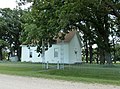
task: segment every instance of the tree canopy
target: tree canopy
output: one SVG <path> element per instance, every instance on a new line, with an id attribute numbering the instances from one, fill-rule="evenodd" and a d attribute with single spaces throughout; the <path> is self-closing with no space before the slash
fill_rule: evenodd
<path id="1" fill-rule="evenodd" d="M 51 1 L 43 0 L 34 0 L 33 3 L 31 10 L 31 11 L 33 18 L 33 22 L 37 28 L 38 29 L 34 29 L 35 35 L 36 35 L 36 33 L 38 38 L 35 38 L 37 36 L 32 36 L 36 39 L 40 41 L 42 39 L 43 39 L 48 42 L 50 37 L 51 38 L 53 39 L 59 31 L 63 30 L 65 33 L 73 29 L 78 31 L 83 33 L 84 34 L 83 39 L 85 40 L 89 40 L 89 44 L 94 45 L 92 44 L 97 44 L 98 48 L 99 48 L 101 64 L 105 62 L 105 59 L 109 64 L 112 62 L 111 59 L 111 45 L 109 37 L 114 33 L 119 34 L 119 6 L 120 2 L 117 0 L 90 0 L 92 1 L 86 0 L 58 0 L 49 0 Z M 33 29 L 31 32 L 33 33 Z"/>
<path id="2" fill-rule="evenodd" d="M 44 42 L 44 47 L 45 45 L 47 49 L 48 43 L 52 45 L 55 41 L 54 39 L 57 37 L 59 32 L 63 31 L 63 39 L 65 34 L 66 34 L 71 30 L 75 30 L 82 34 L 81 37 L 83 39 L 83 43 L 86 51 L 86 56 L 88 56 L 88 52 L 90 51 L 90 59 L 92 64 L 92 53 L 93 49 L 92 46 L 93 44 L 97 44 L 97 49 L 99 56 L 100 63 L 104 65 L 105 61 L 110 64 L 112 63 L 111 56 L 112 49 L 111 49 L 114 42 L 111 41 L 110 37 L 115 38 L 115 37 L 119 38 L 120 36 L 120 1 L 118 0 L 18 0 L 18 4 L 19 6 L 24 5 L 27 3 L 32 2 L 32 6 L 26 10 L 21 10 L 19 7 L 19 11 L 15 10 L 11 11 L 12 10 L 6 9 L 2 10 L 2 15 L 0 19 L 2 19 L 0 23 L 1 32 L 2 32 L 8 35 L 9 33 L 9 41 L 12 40 L 12 43 L 20 44 L 20 41 L 25 44 L 35 44 L 39 46 L 40 49 L 42 45 L 43 40 Z M 16 40 L 20 37 L 21 37 L 19 42 Z M 3 15 L 6 19 L 3 20 Z M 7 30 L 2 30 L 3 28 Z"/>

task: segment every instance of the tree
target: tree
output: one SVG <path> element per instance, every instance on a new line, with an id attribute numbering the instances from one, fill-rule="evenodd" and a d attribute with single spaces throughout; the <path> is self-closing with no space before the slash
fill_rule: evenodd
<path id="1" fill-rule="evenodd" d="M 26 30 L 24 31 L 28 33 L 27 36 L 32 41 L 40 45 L 40 47 L 43 41 L 45 43 L 43 44 L 52 43 L 49 41 L 52 41 L 54 37 L 56 37 L 58 32 L 62 31 L 61 30 L 65 33 L 71 30 L 72 29 L 74 29 L 84 34 L 85 41 L 87 50 L 86 51 L 86 61 L 89 61 L 87 60 L 88 52 L 88 43 L 87 43 L 89 40 L 90 52 L 90 61 L 92 64 L 92 46 L 93 44 L 97 44 L 99 52 L 100 58 L 100 63 L 103 64 L 104 64 L 106 60 L 108 64 L 111 64 L 112 63 L 111 56 L 111 45 L 109 37 L 112 33 L 110 32 L 113 32 L 117 34 L 119 33 L 119 29 L 118 28 L 116 32 L 114 29 L 116 25 L 119 28 L 118 22 L 119 24 L 119 1 L 117 0 L 73 0 L 53 0 L 48 1 L 46 0 L 34 0 L 30 12 L 32 12 L 31 17 L 32 17 L 32 21 L 27 25 L 26 26 L 30 25 L 32 28 L 28 31 Z M 115 20 L 111 17 L 114 16 L 118 17 Z M 33 36 L 28 35 L 32 33 L 35 33 L 31 35 Z"/>
<path id="2" fill-rule="evenodd" d="M 2 47 L 3 49 L 6 45 L 7 47 L 7 42 L 5 42 L 6 40 L 6 35 L 7 37 L 6 30 L 7 32 L 6 28 L 7 30 L 7 25 L 5 21 L 1 15 L 0 18 L 0 60 L 2 60 Z M 1 9 L 0 11 L 1 13 Z"/>
<path id="3" fill-rule="evenodd" d="M 107 63 L 111 64 L 111 49 L 110 42 L 109 38 L 111 30 L 113 30 L 111 26 L 112 25 L 110 21 L 112 20 L 111 16 L 110 15 L 113 9 L 110 8 L 106 6 L 106 2 L 109 2 L 106 0 L 90 0 L 92 1 L 87 0 L 81 1 L 77 0 L 73 0 L 71 1 L 67 0 L 63 3 L 65 3 L 61 8 L 60 21 L 63 27 L 73 25 L 71 26 L 79 27 L 77 28 L 85 34 L 86 34 L 86 30 L 88 33 L 92 33 L 90 34 L 91 35 L 87 34 L 88 38 L 89 38 L 98 45 L 100 53 L 100 59 L 102 64 L 104 64 L 106 59 Z M 89 24 L 92 29 L 84 29 L 83 26 L 84 25 L 86 25 L 88 27 L 87 24 Z M 114 2 L 111 1 L 111 4 L 112 2 L 115 6 Z M 93 38 L 90 37 L 93 36 Z M 113 13 L 112 15 L 114 15 Z"/>
<path id="4" fill-rule="evenodd" d="M 3 30 L 5 30 L 5 37 L 6 40 L 4 40 L 8 42 L 10 46 L 9 46 L 11 49 L 11 45 L 14 45 L 14 48 L 13 46 L 14 50 L 11 51 L 14 52 L 15 52 L 15 50 L 17 51 L 17 55 L 20 60 L 20 41 L 19 40 L 21 29 L 22 31 L 21 26 L 21 21 L 20 17 L 21 15 L 17 9 L 12 10 L 8 8 L 4 8 L 6 9 L 1 9 L 1 13 L 0 11 L 1 15 L 1 17 L 2 17 L 5 23 L 4 25 L 4 29 Z M 3 32 L 4 32 L 4 31 L 1 31 Z"/>
<path id="5" fill-rule="evenodd" d="M 25 38 L 27 37 L 27 39 L 23 41 L 26 42 L 30 43 L 28 44 L 33 44 L 31 43 L 38 45 L 39 52 L 41 53 L 41 49 L 42 51 L 45 47 L 46 51 L 48 48 L 48 42 L 50 46 L 54 43 L 55 43 L 55 39 L 54 41 L 55 36 L 57 36 L 59 31 L 62 29 L 59 28 L 58 19 L 58 13 L 56 13 L 57 5 L 60 4 L 61 6 L 61 2 L 59 1 L 49 1 L 45 0 L 43 1 L 37 0 L 33 2 L 33 5 L 30 11 L 28 13 L 30 14 L 25 14 L 29 17 L 27 17 L 29 20 L 30 21 L 26 20 L 26 22 L 23 27 L 24 27 L 24 29 L 23 33 L 24 33 L 26 34 L 23 34 L 27 36 L 24 36 Z M 22 36 L 22 40 L 23 38 Z"/>
<path id="6" fill-rule="evenodd" d="M 116 61 L 120 61 L 120 44 L 116 44 L 115 46 L 117 47 L 115 47 L 116 53 L 115 57 Z"/>

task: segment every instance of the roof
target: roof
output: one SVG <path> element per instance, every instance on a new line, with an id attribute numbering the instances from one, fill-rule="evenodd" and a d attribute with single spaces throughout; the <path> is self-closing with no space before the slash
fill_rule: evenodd
<path id="1" fill-rule="evenodd" d="M 74 36 L 76 32 L 77 31 L 70 31 L 69 33 L 65 35 L 64 43 L 65 41 L 66 43 L 71 41 Z M 59 38 L 57 38 L 57 43 L 61 43 L 63 41 Z M 61 35 L 60 33 L 59 35 Z"/>

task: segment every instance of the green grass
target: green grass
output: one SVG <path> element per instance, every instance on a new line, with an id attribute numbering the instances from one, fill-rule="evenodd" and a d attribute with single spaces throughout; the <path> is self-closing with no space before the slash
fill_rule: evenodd
<path id="1" fill-rule="evenodd" d="M 120 85 L 120 64 L 117 64 L 113 66 L 101 65 L 91 64 L 93 65 L 88 64 L 74 65 L 68 66 L 70 65 L 66 65 L 64 70 L 60 69 L 62 70 L 52 69 L 47 69 L 49 70 L 42 69 L 42 65 L 40 64 L 24 63 L 13 63 L 7 62 L 9 63 L 0 63 L 0 73 L 3 74 L 15 75 L 24 76 L 35 77 L 39 77 L 55 79 L 60 79 L 69 81 L 73 81 L 80 82 L 80 81 L 90 83 L 96 83 L 109 84 Z"/>

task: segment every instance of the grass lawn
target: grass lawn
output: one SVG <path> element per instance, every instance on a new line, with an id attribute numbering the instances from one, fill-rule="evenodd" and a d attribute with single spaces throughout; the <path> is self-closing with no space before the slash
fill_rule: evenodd
<path id="1" fill-rule="evenodd" d="M 39 77 L 55 79 L 59 79 L 71 81 L 75 81 L 79 82 L 80 81 L 90 83 L 96 83 L 109 84 L 120 85 L 120 64 L 115 64 L 115 65 L 110 67 L 109 65 L 109 67 L 105 65 L 102 65 L 92 64 L 93 65 L 87 64 L 73 65 L 69 66 L 70 65 L 65 65 L 65 69 L 64 70 L 60 69 L 62 70 L 52 69 L 47 69 L 49 70 L 42 69 L 42 65 L 40 64 L 24 63 L 13 63 L 7 62 L 5 63 L 0 63 L 0 73 L 3 74 L 15 75 L 24 76 L 35 77 Z"/>

